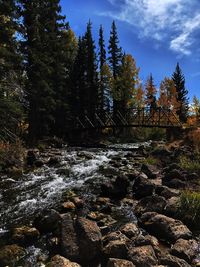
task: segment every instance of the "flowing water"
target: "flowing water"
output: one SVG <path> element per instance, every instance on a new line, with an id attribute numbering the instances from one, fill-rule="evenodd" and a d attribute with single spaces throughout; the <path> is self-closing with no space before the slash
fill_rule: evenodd
<path id="1" fill-rule="evenodd" d="M 125 150 L 137 148 L 140 144 L 129 145 L 116 145 L 106 149 L 65 148 L 56 152 L 60 159 L 60 162 L 58 166 L 50 167 L 46 165 L 33 171 L 23 175 L 17 179 L 13 179 L 6 176 L 0 178 L 0 237 L 5 236 L 11 227 L 26 224 L 44 210 L 51 208 L 56 208 L 62 201 L 64 194 L 74 188 L 87 192 L 88 190 L 88 184 L 96 183 L 100 180 L 105 179 L 104 175 L 100 172 L 100 168 L 108 166 L 110 160 L 115 156 L 123 158 L 125 154 Z M 40 252 L 40 248 L 29 247 L 30 255 L 33 255 L 32 251 L 33 249 L 36 254 Z M 30 266 L 36 266 L 33 260 Z M 126 210 L 123 206 L 123 212 Z M 35 259 L 36 257 L 31 256 Z M 129 214 L 128 216 L 133 216 Z"/>

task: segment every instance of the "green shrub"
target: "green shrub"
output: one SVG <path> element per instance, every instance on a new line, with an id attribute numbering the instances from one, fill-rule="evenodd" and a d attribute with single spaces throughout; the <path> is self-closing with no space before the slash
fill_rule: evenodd
<path id="1" fill-rule="evenodd" d="M 151 156 L 150 156 L 146 158 L 141 162 L 145 164 L 156 165 L 158 163 L 158 159 L 155 158 Z"/>
<path id="2" fill-rule="evenodd" d="M 188 171 L 195 172 L 200 172 L 200 155 L 199 155 L 195 158 L 197 159 L 192 160 L 185 156 L 181 156 L 179 159 L 180 163 L 180 166 L 184 169 Z"/>
<path id="3" fill-rule="evenodd" d="M 184 221 L 189 225 L 192 227 L 197 228 L 195 229 L 200 230 L 200 192 L 183 191 L 180 197 L 180 206 L 179 213 L 180 219 Z"/>

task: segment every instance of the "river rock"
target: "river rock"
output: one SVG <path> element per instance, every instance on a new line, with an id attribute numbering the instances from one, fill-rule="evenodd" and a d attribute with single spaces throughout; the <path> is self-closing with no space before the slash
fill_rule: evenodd
<path id="1" fill-rule="evenodd" d="M 120 228 L 120 231 L 129 238 L 134 238 L 138 236 L 140 232 L 140 231 L 137 225 L 133 223 L 128 223 L 126 224 Z"/>
<path id="2" fill-rule="evenodd" d="M 128 191 L 129 182 L 128 178 L 124 175 L 121 175 L 120 177 L 119 175 L 113 183 L 106 183 L 101 185 L 101 188 L 102 196 L 118 199 L 122 199 L 123 198 L 127 195 Z"/>
<path id="3" fill-rule="evenodd" d="M 46 233 L 53 232 L 59 228 L 61 220 L 61 218 L 60 214 L 56 211 L 52 209 L 52 210 L 44 212 L 44 214 L 39 216 L 35 218 L 34 222 L 34 226 L 38 229 L 40 233 Z"/>
<path id="4" fill-rule="evenodd" d="M 76 207 L 74 203 L 70 201 L 66 201 L 68 202 L 64 202 L 62 205 L 62 210 L 65 211 L 70 211 L 75 210 Z"/>
<path id="5" fill-rule="evenodd" d="M 25 249 L 15 244 L 11 245 L 9 245 L 5 246 L 0 249 L 0 266 L 15 266 L 18 261 L 23 258 L 26 254 L 26 253 Z"/>
<path id="6" fill-rule="evenodd" d="M 166 199 L 163 197 L 156 195 L 151 195 L 153 196 L 148 196 L 141 199 L 136 206 L 135 209 L 136 214 L 142 214 L 148 211 L 154 211 L 159 213 L 163 213 L 163 211 L 167 203 Z"/>
<path id="7" fill-rule="evenodd" d="M 166 265 L 172 267 L 191 267 L 191 265 L 189 264 L 184 260 L 177 257 L 173 256 L 169 254 L 162 256 L 159 260 L 160 264 Z"/>
<path id="8" fill-rule="evenodd" d="M 47 263 L 46 267 L 81 267 L 78 263 L 72 262 L 69 260 L 59 255 L 55 255 L 51 260 L 51 262 Z"/>
<path id="9" fill-rule="evenodd" d="M 54 166 L 59 164 L 61 160 L 61 158 L 57 156 L 54 156 L 50 157 L 50 158 L 47 163 L 49 166 Z"/>
<path id="10" fill-rule="evenodd" d="M 159 173 L 159 172 L 156 168 L 155 166 L 148 164 L 142 164 L 141 169 L 142 172 L 146 174 L 149 179 L 156 179 Z"/>
<path id="11" fill-rule="evenodd" d="M 152 195 L 155 189 L 155 184 L 153 183 L 149 180 L 143 177 L 139 176 L 140 177 L 137 177 L 134 183 L 132 190 L 133 190 L 133 195 L 134 193 L 135 197 L 140 199 L 141 198 Z"/>
<path id="12" fill-rule="evenodd" d="M 198 246 L 198 244 L 196 240 L 192 239 L 190 240 L 178 239 L 174 245 L 173 246 L 170 253 L 173 255 L 183 259 L 189 263 L 191 263 L 192 259 L 196 256 L 196 249 Z"/>
<path id="13" fill-rule="evenodd" d="M 108 262 L 107 267 L 135 267 L 135 265 L 131 262 L 127 260 L 120 259 L 114 258 L 110 258 Z"/>
<path id="14" fill-rule="evenodd" d="M 26 162 L 28 166 L 33 166 L 38 157 L 38 151 L 34 150 L 29 150 L 27 151 Z"/>
<path id="15" fill-rule="evenodd" d="M 32 227 L 33 228 L 26 226 L 21 226 L 23 227 L 16 228 L 13 230 L 12 235 L 12 240 L 16 241 L 14 242 L 25 243 L 31 243 L 35 241 L 39 238 L 40 234 L 38 230 L 36 228 Z"/>
<path id="16" fill-rule="evenodd" d="M 75 219 L 72 218 L 70 214 L 65 214 L 62 216 L 61 237 L 61 244 L 63 256 L 64 256 L 74 261 L 83 262 L 87 261 L 88 262 L 98 258 L 101 250 L 101 233 L 99 228 L 96 223 L 87 219 L 82 217 Z"/>
<path id="17" fill-rule="evenodd" d="M 130 241 L 128 237 L 127 237 L 119 231 L 115 232 L 113 232 L 104 237 L 103 240 L 104 247 L 103 249 L 104 255 L 108 258 L 117 258 L 126 259 L 128 250 L 127 243 Z"/>
<path id="18" fill-rule="evenodd" d="M 167 187 L 167 186 L 162 185 L 158 185 L 157 187 L 156 185 L 155 192 L 155 193 L 167 199 L 171 198 L 172 197 L 176 197 L 180 195 L 180 190 L 175 189 Z"/>
<path id="19" fill-rule="evenodd" d="M 129 249 L 128 254 L 128 259 L 136 265 L 136 267 L 152 267 L 152 266 L 157 264 L 158 262 L 158 261 L 153 248 L 151 245 L 147 245 L 145 246 L 133 247 Z"/>
<path id="20" fill-rule="evenodd" d="M 174 218 L 176 218 L 178 214 L 180 205 L 180 197 L 171 197 L 171 198 L 167 200 L 167 203 L 165 207 L 165 215 L 170 216 Z"/>
<path id="21" fill-rule="evenodd" d="M 159 238 L 163 238 L 167 241 L 175 241 L 181 238 L 185 239 L 189 239 L 192 235 L 191 231 L 180 221 L 155 212 L 146 212 L 148 213 L 144 213 L 141 217 L 141 221 L 143 225 L 148 231 L 154 235 Z"/>
<path id="22" fill-rule="evenodd" d="M 34 163 L 34 166 L 38 168 L 42 167 L 44 165 L 44 161 L 40 159 L 36 159 Z"/>

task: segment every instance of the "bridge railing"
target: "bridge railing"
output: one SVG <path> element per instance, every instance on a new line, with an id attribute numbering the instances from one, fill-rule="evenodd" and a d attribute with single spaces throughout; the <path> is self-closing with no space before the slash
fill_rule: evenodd
<path id="1" fill-rule="evenodd" d="M 175 110 L 160 108 L 149 108 L 133 108 L 121 111 L 122 110 L 115 111 L 115 113 L 111 112 L 97 112 L 91 117 L 88 115 L 82 115 L 76 118 L 76 124 L 75 128 L 84 129 L 98 128 L 123 127 L 174 127 L 181 126 L 181 122 L 180 122 Z"/>

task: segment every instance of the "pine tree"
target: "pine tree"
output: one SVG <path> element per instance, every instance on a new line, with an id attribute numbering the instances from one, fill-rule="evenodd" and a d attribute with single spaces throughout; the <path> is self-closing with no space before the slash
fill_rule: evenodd
<path id="1" fill-rule="evenodd" d="M 157 104 L 156 97 L 156 91 L 157 93 L 156 86 L 155 88 L 153 77 L 151 73 L 150 75 L 147 79 L 145 87 L 146 103 L 146 105 L 152 109 L 156 108 Z"/>
<path id="2" fill-rule="evenodd" d="M 18 20 L 18 9 L 14 0 L 2 0 L 0 3 L 0 61 L 0 124 L 1 134 L 6 128 L 10 131 L 15 132 L 17 129 L 19 124 L 22 119 L 22 109 L 21 105 L 22 95 L 22 79 L 20 78 L 22 73 L 21 62 L 22 60 L 18 50 L 18 43 L 15 37 L 18 27 L 17 18 Z"/>
<path id="3" fill-rule="evenodd" d="M 122 60 L 122 50 L 120 46 L 119 48 L 119 42 L 118 38 L 117 29 L 114 21 L 113 21 L 110 34 L 109 44 L 108 51 L 110 56 L 109 57 L 109 61 L 112 72 L 113 72 L 113 77 L 115 81 L 119 72 L 120 65 Z M 120 104 L 118 102 L 116 99 L 113 99 L 113 109 L 114 117 L 115 117 Z"/>
<path id="4" fill-rule="evenodd" d="M 181 69 L 179 65 L 179 63 L 177 63 L 176 68 L 172 76 L 172 79 L 175 85 L 177 94 L 177 102 L 179 103 L 179 107 L 177 109 L 177 115 L 178 115 L 181 122 L 186 122 L 188 114 L 189 105 L 188 102 L 188 98 L 187 96 L 188 92 L 185 87 L 185 79 Z"/>
<path id="5" fill-rule="evenodd" d="M 103 113 L 105 104 L 105 92 L 106 88 L 104 87 L 105 85 L 105 79 L 104 81 L 105 76 L 104 75 L 105 71 L 106 57 L 105 43 L 103 35 L 103 28 L 101 24 L 99 32 L 99 68 L 100 69 L 99 76 L 99 88 L 98 105 L 98 110 L 102 113 Z"/>
<path id="6" fill-rule="evenodd" d="M 67 33 L 69 29 L 68 24 L 65 23 L 64 18 L 61 14 L 61 8 L 59 4 L 59 0 L 46 0 L 42 1 L 36 0 L 20 0 L 22 5 L 25 34 L 24 38 L 25 42 L 23 43 L 26 66 L 27 78 L 27 86 L 26 86 L 29 105 L 29 134 L 32 141 L 54 134 L 59 135 L 63 135 L 66 128 L 68 111 L 67 98 L 67 72 L 66 68 L 67 54 Z"/>
<path id="7" fill-rule="evenodd" d="M 86 103 L 85 109 L 85 113 L 89 115 L 91 117 L 89 118 L 94 118 L 95 114 L 97 110 L 98 98 L 98 81 L 97 64 L 97 60 L 95 50 L 95 46 L 94 41 L 92 35 L 92 25 L 90 21 L 88 22 L 86 32 L 84 36 L 84 40 L 86 52 L 85 60 L 86 60 L 85 64 L 86 70 L 85 68 L 86 80 L 86 87 L 84 88 L 85 100 L 85 105 Z"/>

